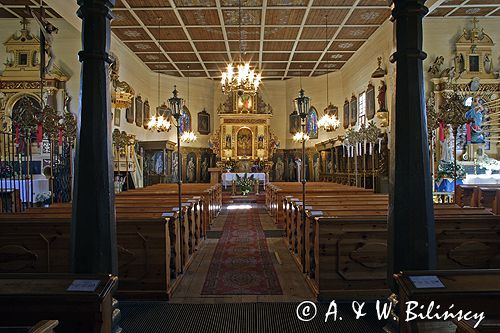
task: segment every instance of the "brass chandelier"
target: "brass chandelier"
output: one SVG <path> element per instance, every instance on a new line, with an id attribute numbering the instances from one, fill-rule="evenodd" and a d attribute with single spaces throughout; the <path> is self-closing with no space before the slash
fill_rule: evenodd
<path id="1" fill-rule="evenodd" d="M 157 80 L 158 90 L 158 105 L 156 109 L 156 113 L 151 118 L 148 122 L 147 126 L 149 130 L 155 130 L 159 132 L 166 132 L 170 130 L 171 124 L 169 117 L 165 113 L 165 116 L 159 112 L 161 111 L 166 112 L 165 107 L 160 106 L 160 83 L 161 79 L 160 75 L 160 71 L 158 69 L 158 76 Z M 161 17 L 158 17 L 158 38 L 161 39 L 160 32 L 160 25 Z"/>
<path id="2" fill-rule="evenodd" d="M 243 62 L 241 55 L 242 53 L 242 31 L 241 27 L 242 23 L 241 16 L 241 0 L 238 1 L 239 9 L 238 7 L 239 25 L 239 37 L 240 59 L 240 64 L 234 66 L 231 62 L 227 67 L 226 71 L 222 73 L 221 84 L 221 89 L 224 94 L 228 94 L 236 90 L 240 96 L 244 93 L 252 94 L 252 95 L 256 93 L 260 85 L 262 78 L 260 73 L 250 67 L 250 62 Z"/>
<path id="3" fill-rule="evenodd" d="M 318 126 L 323 129 L 329 132 L 336 130 L 340 126 L 340 122 L 337 116 L 338 114 L 338 108 L 334 106 L 329 101 L 329 74 L 327 71 L 326 78 L 327 82 L 326 83 L 326 88 L 327 106 L 324 110 L 324 114 L 318 122 Z M 325 35 L 326 33 L 325 40 L 325 50 L 329 49 L 328 48 L 328 16 L 325 16 L 326 24 Z M 329 60 L 327 55 L 327 68 L 329 68 Z"/>

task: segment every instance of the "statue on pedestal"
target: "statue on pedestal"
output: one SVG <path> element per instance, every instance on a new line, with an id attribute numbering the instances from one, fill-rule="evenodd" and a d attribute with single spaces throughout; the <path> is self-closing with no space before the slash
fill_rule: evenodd
<path id="1" fill-rule="evenodd" d="M 484 108 L 478 98 L 476 97 L 473 101 L 470 109 L 466 113 L 465 115 L 469 122 L 466 124 L 467 134 L 467 142 L 473 143 L 484 143 L 484 135 L 481 126 L 482 125 Z"/>

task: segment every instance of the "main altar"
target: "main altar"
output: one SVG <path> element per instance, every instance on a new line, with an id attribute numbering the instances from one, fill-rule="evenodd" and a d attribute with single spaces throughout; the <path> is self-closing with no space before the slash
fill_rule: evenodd
<path id="1" fill-rule="evenodd" d="M 272 116 L 272 107 L 264 102 L 259 93 L 254 94 L 238 91 L 227 94 L 227 99 L 218 107 L 219 127 L 210 140 L 211 147 L 218 159 L 218 171 L 223 173 L 222 180 L 227 182 L 230 177 L 233 181 L 232 173 L 255 173 L 264 184 L 268 179 L 268 173 L 272 165 L 271 159 L 279 144 L 277 137 L 270 131 L 270 123 Z M 265 175 L 265 179 L 261 179 Z"/>

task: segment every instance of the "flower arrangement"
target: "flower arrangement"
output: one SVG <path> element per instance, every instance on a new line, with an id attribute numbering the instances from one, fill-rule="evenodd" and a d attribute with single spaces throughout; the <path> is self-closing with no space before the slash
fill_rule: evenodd
<path id="1" fill-rule="evenodd" d="M 230 159 L 226 160 L 224 164 L 224 168 L 227 172 L 231 172 L 235 170 L 236 164 L 237 163 L 233 160 Z"/>
<path id="2" fill-rule="evenodd" d="M 438 170 L 436 180 L 439 181 L 444 178 L 449 178 L 453 179 L 454 177 L 454 162 L 452 161 L 447 161 L 441 160 L 438 166 Z M 457 179 L 464 179 L 466 175 L 465 169 L 461 165 L 457 164 L 457 169 L 456 171 L 457 175 Z"/>
<path id="3" fill-rule="evenodd" d="M 240 177 L 237 173 L 236 176 L 236 183 L 239 187 L 243 195 L 247 195 L 252 189 L 255 183 L 254 175 L 251 175 L 249 178 L 246 172 L 243 177 Z"/>
<path id="4" fill-rule="evenodd" d="M 491 171 L 496 171 L 500 170 L 500 161 L 497 160 L 489 157 L 485 154 L 482 154 L 477 160 L 478 163 L 481 168 L 486 169 L 486 174 L 490 174 L 493 172 Z"/>
<path id="5" fill-rule="evenodd" d="M 48 205 L 50 204 L 51 200 L 51 192 L 49 191 L 47 192 L 43 192 L 36 194 L 35 199 L 37 206 Z"/>
<path id="6" fill-rule="evenodd" d="M 0 178 L 6 178 L 10 177 L 14 175 L 14 171 L 12 165 L 4 162 L 0 164 Z"/>

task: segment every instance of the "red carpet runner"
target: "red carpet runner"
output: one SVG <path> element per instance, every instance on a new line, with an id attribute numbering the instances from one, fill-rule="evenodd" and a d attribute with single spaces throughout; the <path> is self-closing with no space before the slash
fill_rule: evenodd
<path id="1" fill-rule="evenodd" d="M 201 294 L 208 295 L 281 295 L 282 291 L 267 245 L 265 237 L 256 208 L 229 211 L 221 237 L 217 245 Z"/>

